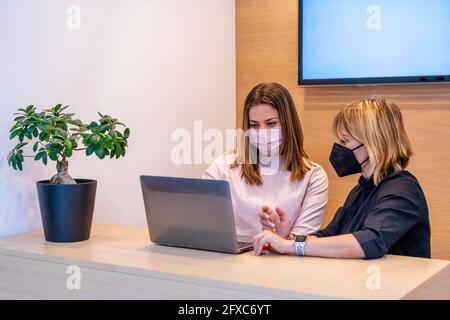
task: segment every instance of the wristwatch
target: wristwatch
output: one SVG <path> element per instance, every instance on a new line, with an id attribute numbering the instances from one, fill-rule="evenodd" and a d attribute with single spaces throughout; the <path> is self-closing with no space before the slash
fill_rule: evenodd
<path id="1" fill-rule="evenodd" d="M 305 235 L 296 235 L 294 241 L 294 242 L 296 253 L 299 256 L 303 256 L 305 255 L 305 251 L 304 250 L 307 238 L 307 236 Z"/>

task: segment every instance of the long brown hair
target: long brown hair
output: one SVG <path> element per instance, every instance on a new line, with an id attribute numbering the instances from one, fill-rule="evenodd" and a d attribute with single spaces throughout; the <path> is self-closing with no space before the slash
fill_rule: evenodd
<path id="1" fill-rule="evenodd" d="M 263 104 L 268 105 L 274 108 L 278 111 L 281 127 L 283 139 L 280 148 L 280 155 L 284 155 L 284 168 L 291 172 L 290 181 L 301 180 L 310 169 L 311 163 L 303 147 L 304 139 L 301 125 L 292 96 L 286 88 L 277 83 L 261 83 L 252 89 L 246 98 L 243 110 L 243 119 L 242 128 L 244 132 L 248 131 L 250 127 L 249 111 L 254 106 Z M 255 162 L 254 154 L 249 149 L 249 139 L 246 134 L 243 140 L 243 147 L 238 148 L 236 161 L 230 167 L 234 168 L 241 164 L 241 177 L 249 184 L 263 185 L 263 180 L 260 173 L 257 158 Z"/>
<path id="2" fill-rule="evenodd" d="M 335 118 L 333 124 L 333 132 L 338 139 L 341 139 L 344 129 L 354 138 L 364 144 L 368 152 L 375 186 L 387 175 L 390 170 L 396 172 L 406 168 L 413 153 L 411 144 L 405 129 L 401 111 L 395 103 L 387 101 L 381 98 L 371 98 L 355 102 L 349 105 L 339 112 Z"/>

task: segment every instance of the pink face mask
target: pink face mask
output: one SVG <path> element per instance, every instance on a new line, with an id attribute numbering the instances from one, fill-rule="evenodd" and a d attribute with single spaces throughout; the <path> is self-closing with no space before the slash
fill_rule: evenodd
<path id="1" fill-rule="evenodd" d="M 282 128 L 272 128 L 270 129 L 250 129 L 248 132 L 250 143 L 253 145 L 263 154 L 270 157 L 277 152 L 280 146 L 283 139 L 282 134 Z"/>

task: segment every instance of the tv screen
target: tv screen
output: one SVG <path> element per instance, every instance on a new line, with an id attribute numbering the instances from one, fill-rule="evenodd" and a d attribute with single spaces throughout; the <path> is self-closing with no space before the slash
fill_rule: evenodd
<path id="1" fill-rule="evenodd" d="M 450 0 L 299 0 L 299 56 L 298 81 L 300 85 L 318 85 L 351 84 L 429 82 L 450 82 Z"/>

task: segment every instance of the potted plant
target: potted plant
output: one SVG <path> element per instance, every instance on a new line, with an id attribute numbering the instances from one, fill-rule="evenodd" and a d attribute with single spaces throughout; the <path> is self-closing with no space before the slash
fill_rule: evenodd
<path id="1" fill-rule="evenodd" d="M 78 119 L 74 119 L 74 114 L 62 112 L 69 107 L 59 104 L 52 108 L 37 112 L 33 105 L 19 109 L 15 114 L 14 124 L 10 130 L 10 139 L 18 139 L 18 143 L 10 152 L 8 156 L 8 163 L 13 169 L 22 171 L 25 157 L 31 157 L 47 166 L 49 160 L 56 162 L 57 173 L 50 180 L 37 181 L 37 187 L 39 202 L 45 237 L 47 241 L 58 242 L 71 242 L 87 240 L 90 236 L 95 199 L 97 181 L 89 179 L 73 179 L 68 173 L 68 160 L 75 152 L 84 151 L 87 156 L 95 155 L 102 160 L 106 157 L 117 158 L 125 156 L 130 130 L 122 123 L 110 116 L 99 113 L 100 119 L 87 124 Z M 25 147 L 32 142 L 28 148 L 32 150 L 32 154 L 25 154 Z M 119 126 L 123 127 L 122 131 L 117 130 Z"/>

